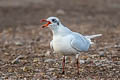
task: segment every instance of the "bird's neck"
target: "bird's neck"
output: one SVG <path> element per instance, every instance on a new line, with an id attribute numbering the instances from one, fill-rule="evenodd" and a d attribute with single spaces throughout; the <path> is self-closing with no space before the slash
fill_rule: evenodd
<path id="1" fill-rule="evenodd" d="M 66 27 L 64 27 L 61 23 L 58 27 L 57 25 L 57 29 L 54 29 L 52 30 L 53 36 L 59 36 L 57 35 L 61 36 L 64 36 L 70 34 L 72 31 Z"/>

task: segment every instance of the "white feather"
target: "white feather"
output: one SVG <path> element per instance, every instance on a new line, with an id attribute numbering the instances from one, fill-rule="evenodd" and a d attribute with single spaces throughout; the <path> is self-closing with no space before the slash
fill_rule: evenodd
<path id="1" fill-rule="evenodd" d="M 95 43 L 90 40 L 93 38 L 94 38 L 102 36 L 102 34 L 97 34 L 95 35 L 85 36 L 90 42 L 90 44 L 94 44 Z"/>

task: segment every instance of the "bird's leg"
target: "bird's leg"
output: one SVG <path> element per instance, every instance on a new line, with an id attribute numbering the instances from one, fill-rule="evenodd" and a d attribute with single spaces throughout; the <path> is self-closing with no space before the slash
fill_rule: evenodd
<path id="1" fill-rule="evenodd" d="M 77 68 L 78 72 L 77 72 L 79 75 L 79 54 L 76 55 L 76 60 Z"/>
<path id="2" fill-rule="evenodd" d="M 65 64 L 65 56 L 63 56 L 62 68 L 62 74 L 66 73 L 65 72 L 64 70 Z"/>

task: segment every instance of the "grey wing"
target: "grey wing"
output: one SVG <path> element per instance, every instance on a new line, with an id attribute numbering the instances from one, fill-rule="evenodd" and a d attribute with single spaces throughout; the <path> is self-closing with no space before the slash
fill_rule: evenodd
<path id="1" fill-rule="evenodd" d="M 81 51 L 88 51 L 89 47 L 90 47 L 90 43 L 89 40 L 87 40 L 84 36 L 76 34 L 74 34 L 74 38 L 71 40 L 71 44 L 72 48 L 73 48 L 78 51 L 80 52 Z"/>

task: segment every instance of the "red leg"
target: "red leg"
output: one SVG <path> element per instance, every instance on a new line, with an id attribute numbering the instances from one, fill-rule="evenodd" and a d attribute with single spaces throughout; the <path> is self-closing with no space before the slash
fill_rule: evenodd
<path id="1" fill-rule="evenodd" d="M 62 74 L 64 74 L 65 70 L 64 72 L 65 62 L 65 56 L 63 56 L 62 68 Z"/>
<path id="2" fill-rule="evenodd" d="M 79 61 L 77 57 L 76 61 L 77 67 L 78 72 L 77 72 L 79 75 Z"/>
<path id="3" fill-rule="evenodd" d="M 77 72 L 79 75 L 79 54 L 76 55 L 76 60 L 77 68 L 78 72 Z"/>

